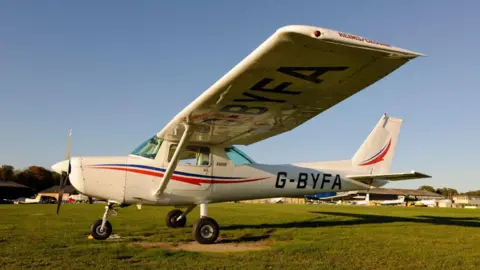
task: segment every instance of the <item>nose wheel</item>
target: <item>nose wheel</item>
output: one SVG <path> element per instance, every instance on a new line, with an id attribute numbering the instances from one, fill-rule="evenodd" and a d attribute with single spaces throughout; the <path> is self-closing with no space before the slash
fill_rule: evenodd
<path id="1" fill-rule="evenodd" d="M 107 220 L 102 229 L 102 224 L 103 220 L 101 219 L 99 219 L 92 224 L 91 229 L 91 234 L 94 239 L 99 240 L 104 240 L 108 238 L 111 235 L 112 231 L 112 227 L 109 221 L 108 222 Z"/>
<path id="2" fill-rule="evenodd" d="M 113 203 L 109 202 L 107 206 L 104 208 L 106 209 L 102 219 L 100 219 L 94 222 L 91 227 L 91 231 L 90 233 L 93 238 L 97 240 L 103 240 L 108 239 L 112 232 L 112 227 L 111 223 L 107 220 L 109 215 L 117 215 L 117 213 L 113 208 Z"/>

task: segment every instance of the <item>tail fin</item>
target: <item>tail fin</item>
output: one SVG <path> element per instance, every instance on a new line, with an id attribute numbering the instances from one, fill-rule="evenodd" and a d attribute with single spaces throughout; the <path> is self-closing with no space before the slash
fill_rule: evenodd
<path id="1" fill-rule="evenodd" d="M 400 128 L 403 121 L 402 119 L 390 117 L 384 114 L 378 123 L 352 158 L 352 165 L 356 171 L 374 174 L 387 173 L 389 171 L 396 147 L 399 135 Z"/>

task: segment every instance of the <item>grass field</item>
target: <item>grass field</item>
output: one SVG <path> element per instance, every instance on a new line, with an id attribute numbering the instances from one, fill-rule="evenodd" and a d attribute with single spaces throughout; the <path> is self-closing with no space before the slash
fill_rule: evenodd
<path id="1" fill-rule="evenodd" d="M 164 222 L 164 216 L 172 207 L 144 207 L 139 211 L 135 206 L 119 209 L 119 215 L 110 218 L 115 233 L 122 237 L 115 240 L 97 241 L 88 239 L 90 224 L 103 214 L 104 204 L 84 205 L 63 205 L 60 216 L 55 216 L 55 205 L 0 205 L 0 269 L 44 268 L 83 269 L 87 268 L 104 269 L 151 269 L 292 269 L 480 269 L 480 210 L 470 209 L 452 209 L 385 207 L 344 206 L 244 204 L 225 203 L 209 206 L 209 215 L 215 218 L 221 227 L 220 243 L 245 244 L 268 248 L 258 251 L 232 252 L 209 252 L 210 246 L 203 247 L 204 253 L 164 248 L 164 241 L 174 245 L 192 241 L 191 225 L 199 216 L 198 207 L 189 215 L 186 228 L 168 229 Z"/>

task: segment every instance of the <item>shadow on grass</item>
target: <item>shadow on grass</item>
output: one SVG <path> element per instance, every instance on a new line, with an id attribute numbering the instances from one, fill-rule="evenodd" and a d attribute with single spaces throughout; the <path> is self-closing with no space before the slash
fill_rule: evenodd
<path id="1" fill-rule="evenodd" d="M 270 234 L 266 234 L 258 236 L 251 236 L 247 234 L 238 238 L 232 239 L 223 239 L 217 242 L 220 243 L 236 243 L 255 242 L 262 241 L 267 239 L 272 235 Z"/>
<path id="2" fill-rule="evenodd" d="M 465 226 L 465 224 L 472 224 L 470 225 L 476 224 L 476 226 L 468 226 L 468 225 L 465 227 L 480 227 L 480 217 L 447 217 L 429 216 L 425 216 L 421 215 L 423 216 L 418 216 L 416 217 L 433 220 L 432 224 L 433 223 L 443 225 L 450 225 Z M 469 222 L 471 221 L 478 221 L 476 222 Z"/>
<path id="3" fill-rule="evenodd" d="M 269 238 L 276 230 L 277 229 L 270 228 L 272 229 L 268 229 L 263 235 L 259 235 L 253 236 L 250 234 L 246 234 L 240 237 L 234 239 L 230 239 L 226 238 L 220 240 L 218 243 L 238 243 L 253 242 L 257 242 L 265 240 Z"/>
<path id="4" fill-rule="evenodd" d="M 329 212 L 311 211 L 308 213 L 354 218 L 353 220 L 322 220 L 320 221 L 316 218 L 305 221 L 283 223 L 271 224 L 264 224 L 236 225 L 224 226 L 220 229 L 225 230 L 250 229 L 260 229 L 273 228 L 277 229 L 282 228 L 310 228 L 321 227 L 344 226 L 354 225 L 377 224 L 382 224 L 400 222 L 407 222 L 424 224 L 449 225 L 467 227 L 480 227 L 480 218 L 464 217 L 446 217 L 428 216 L 406 217 L 401 217 L 377 215 L 359 214 L 340 212 Z"/>

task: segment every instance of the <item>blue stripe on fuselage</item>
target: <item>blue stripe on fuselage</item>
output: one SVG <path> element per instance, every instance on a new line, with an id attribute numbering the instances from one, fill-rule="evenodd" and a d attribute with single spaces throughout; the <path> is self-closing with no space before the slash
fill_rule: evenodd
<path id="1" fill-rule="evenodd" d="M 132 167 L 137 168 L 148 169 L 163 172 L 167 171 L 165 170 L 167 169 L 150 166 L 134 164 L 97 164 L 92 166 L 102 166 L 123 167 Z M 214 179 L 233 179 L 231 180 L 239 179 L 243 179 L 245 178 L 237 177 L 232 177 L 212 176 L 204 175 L 189 173 L 177 171 L 174 171 L 175 174 L 186 176 L 203 178 Z"/>

